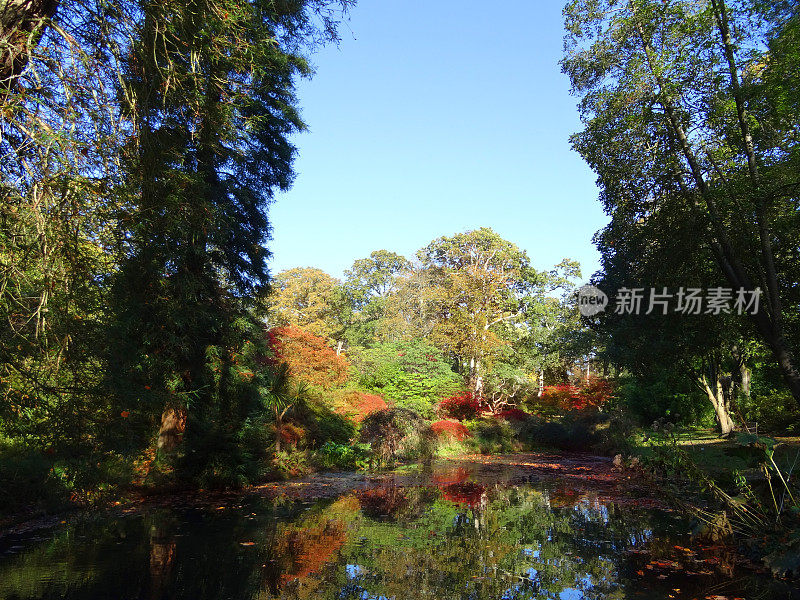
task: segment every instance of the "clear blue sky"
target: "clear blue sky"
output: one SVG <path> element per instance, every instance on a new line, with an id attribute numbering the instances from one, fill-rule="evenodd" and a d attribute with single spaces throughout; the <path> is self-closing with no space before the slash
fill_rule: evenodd
<path id="1" fill-rule="evenodd" d="M 362 0 L 341 30 L 342 44 L 324 48 L 312 57 L 317 74 L 298 86 L 302 112 L 310 131 L 298 136 L 297 180 L 289 192 L 278 195 L 270 210 L 273 227 L 271 273 L 297 266 L 315 266 L 337 277 L 356 260 L 381 247 L 411 257 L 415 251 L 437 237 L 487 226 L 527 251 L 535 267 L 546 270 L 566 256 L 580 261 L 585 279 L 598 268 L 598 255 L 591 242 L 592 235 L 608 222 L 598 201 L 594 175 L 569 146 L 568 136 L 580 128 L 575 98 L 569 95 L 568 81 L 558 65 L 562 52 L 562 4 L 557 0 L 516 0 L 497 4 L 461 0 Z"/>

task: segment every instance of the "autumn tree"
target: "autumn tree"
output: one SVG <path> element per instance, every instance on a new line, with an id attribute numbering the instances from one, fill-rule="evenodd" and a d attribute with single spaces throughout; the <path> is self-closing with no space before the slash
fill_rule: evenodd
<path id="1" fill-rule="evenodd" d="M 275 363 L 284 363 L 288 365 L 290 375 L 307 383 L 319 386 L 323 388 L 329 388 L 343 384 L 348 376 L 349 362 L 344 356 L 335 352 L 327 343 L 325 339 L 295 326 L 285 326 L 270 329 L 267 333 L 268 342 L 272 355 L 271 361 Z"/>
<path id="2" fill-rule="evenodd" d="M 272 282 L 273 291 L 269 298 L 270 312 L 270 323 L 280 326 L 289 325 L 301 328 L 315 335 L 334 340 L 341 329 L 340 322 L 341 314 L 345 308 L 340 289 L 340 282 L 320 269 L 308 267 L 306 268 L 294 268 L 283 271 L 276 276 Z"/>

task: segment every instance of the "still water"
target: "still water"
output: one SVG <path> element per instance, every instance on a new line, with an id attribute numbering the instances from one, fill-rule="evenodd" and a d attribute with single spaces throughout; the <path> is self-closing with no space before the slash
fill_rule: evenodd
<path id="1" fill-rule="evenodd" d="M 607 494 L 557 479 L 518 483 L 489 483 L 472 468 L 462 466 L 441 468 L 412 484 L 391 481 L 321 501 L 277 501 L 253 496 L 226 505 L 197 508 L 153 508 L 135 512 L 87 516 L 30 537 L 0 540 L 0 599 L 227 599 L 316 598 L 344 600 L 413 599 L 542 599 L 565 600 L 643 598 L 796 598 L 789 585 L 734 568 L 731 558 L 718 549 L 704 552 L 690 546 L 689 524 L 680 517 L 631 498 L 610 499 Z"/>

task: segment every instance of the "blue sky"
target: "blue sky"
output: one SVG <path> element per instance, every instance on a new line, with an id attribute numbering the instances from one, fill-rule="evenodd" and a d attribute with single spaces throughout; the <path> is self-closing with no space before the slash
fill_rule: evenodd
<path id="1" fill-rule="evenodd" d="M 298 266 L 316 266 L 337 277 L 356 260 L 381 247 L 411 257 L 415 251 L 437 237 L 487 226 L 527 251 L 534 266 L 546 270 L 566 256 L 581 261 L 584 279 L 598 268 L 598 255 L 591 242 L 592 235 L 608 222 L 597 199 L 595 176 L 569 146 L 568 135 L 580 129 L 575 98 L 569 95 L 569 83 L 558 64 L 562 54 L 562 4 L 558 1 L 510 1 L 498 4 L 449 0 L 362 0 L 341 30 L 342 44 L 326 47 L 312 56 L 317 75 L 299 85 L 300 105 L 310 131 L 298 136 L 297 180 L 290 192 L 279 194 L 271 208 L 273 231 L 271 272 Z"/>

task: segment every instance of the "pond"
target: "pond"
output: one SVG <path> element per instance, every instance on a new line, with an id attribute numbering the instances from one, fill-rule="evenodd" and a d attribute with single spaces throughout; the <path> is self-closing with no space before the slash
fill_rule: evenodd
<path id="1" fill-rule="evenodd" d="M 47 531 L 0 540 L 0 598 L 19 599 L 268 599 L 272 598 L 391 599 L 546 599 L 563 600 L 640 598 L 795 598 L 797 593 L 786 584 L 735 567 L 733 557 L 720 548 L 692 549 L 687 520 L 636 494 L 610 496 L 608 486 L 594 485 L 589 476 L 568 477 L 532 475 L 474 463 L 450 461 L 416 477 L 383 478 L 376 483 L 320 500 L 247 496 L 225 504 L 180 508 L 150 507 L 134 511 L 87 515 Z"/>

